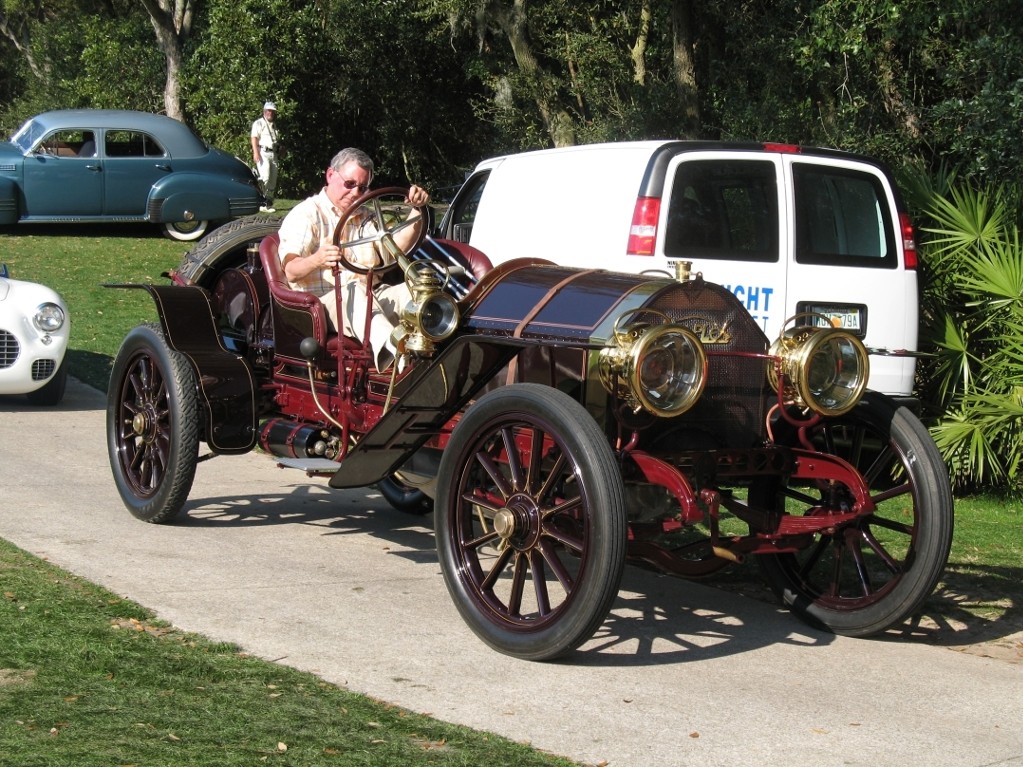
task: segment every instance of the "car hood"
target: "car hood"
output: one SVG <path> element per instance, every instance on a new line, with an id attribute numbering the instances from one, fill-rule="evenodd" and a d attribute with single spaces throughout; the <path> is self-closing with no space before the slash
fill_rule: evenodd
<path id="1" fill-rule="evenodd" d="M 50 288 L 38 283 L 23 281 L 4 277 L 0 277 L 0 303 L 14 302 L 20 302 L 23 308 L 28 307 L 33 308 L 38 305 L 47 302 L 55 303 L 62 307 L 67 315 L 66 304 L 58 293 Z"/>
<path id="2" fill-rule="evenodd" d="M 22 157 L 22 152 L 20 147 L 13 143 L 8 141 L 0 142 L 0 158 L 5 158 Z"/>

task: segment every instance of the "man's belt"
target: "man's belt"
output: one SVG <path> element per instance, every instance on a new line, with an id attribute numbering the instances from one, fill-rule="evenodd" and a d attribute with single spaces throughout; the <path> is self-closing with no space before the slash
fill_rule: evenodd
<path id="1" fill-rule="evenodd" d="M 272 153 L 274 151 L 273 147 L 260 147 L 262 153 L 263 152 L 268 152 Z"/>

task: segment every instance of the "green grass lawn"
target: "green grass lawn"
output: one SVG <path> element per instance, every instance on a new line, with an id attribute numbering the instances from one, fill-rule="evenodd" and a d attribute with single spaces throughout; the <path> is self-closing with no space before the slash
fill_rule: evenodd
<path id="1" fill-rule="evenodd" d="M 154 619 L 152 612 L 50 565 L 0 539 L 0 762 L 8 767 L 224 767 L 265 764 L 298 766 L 493 765 L 568 767 L 573 763 L 500 737 L 445 723 L 332 686 L 311 675 L 249 656 L 232 646 L 184 633 Z"/>

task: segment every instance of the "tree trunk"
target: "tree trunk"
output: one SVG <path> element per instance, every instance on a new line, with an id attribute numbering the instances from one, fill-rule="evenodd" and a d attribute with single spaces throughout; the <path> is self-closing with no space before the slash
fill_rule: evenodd
<path id="1" fill-rule="evenodd" d="M 29 30 L 29 26 L 13 14 L 9 16 L 0 9 L 0 34 L 11 42 L 15 48 L 24 58 L 32 74 L 41 82 L 48 82 L 50 75 L 50 66 L 48 60 L 38 61 L 33 54 Z"/>
<path id="2" fill-rule="evenodd" d="M 159 47 L 166 59 L 166 77 L 164 91 L 164 105 L 167 116 L 180 120 L 184 117 L 180 93 L 180 78 L 183 60 L 183 49 L 191 33 L 193 18 L 193 9 L 192 0 L 139 0 L 149 14 Z"/>
<path id="3" fill-rule="evenodd" d="M 575 144 L 575 128 L 570 113 L 558 105 L 557 88 L 539 65 L 528 38 L 526 0 L 513 0 L 510 7 L 502 5 L 499 0 L 495 0 L 488 5 L 488 15 L 509 41 L 518 68 L 532 87 L 532 95 L 545 126 L 555 146 L 566 146 Z"/>
<path id="4" fill-rule="evenodd" d="M 696 138 L 700 125 L 700 119 L 693 44 L 694 37 L 693 26 L 692 0 L 673 0 L 671 9 L 673 52 L 673 75 L 679 98 L 683 117 L 682 134 L 687 137 Z"/>
<path id="5" fill-rule="evenodd" d="M 646 85 L 646 63 L 645 58 L 649 37 L 652 14 L 650 0 L 641 0 L 640 24 L 635 43 L 631 50 L 631 56 L 633 63 L 634 81 L 640 85 Z"/>

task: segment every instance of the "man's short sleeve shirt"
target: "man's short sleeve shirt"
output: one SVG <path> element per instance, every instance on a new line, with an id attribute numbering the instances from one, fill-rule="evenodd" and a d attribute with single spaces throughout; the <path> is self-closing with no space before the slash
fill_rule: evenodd
<path id="1" fill-rule="evenodd" d="M 283 220 L 279 232 L 279 256 L 282 261 L 287 254 L 294 254 L 305 257 L 315 252 L 323 241 L 331 241 L 342 214 L 331 202 L 324 189 L 316 195 L 301 202 L 292 209 Z M 333 274 L 329 268 L 306 275 L 302 280 L 290 282 L 292 288 L 322 295 L 333 288 Z M 341 240 L 348 241 L 371 235 L 376 229 L 366 216 L 352 216 L 346 225 Z M 354 263 L 364 266 L 379 266 L 374 246 L 366 245 L 345 250 L 344 256 Z M 342 285 L 361 277 L 350 270 L 342 268 L 340 274 Z"/>
<path id="2" fill-rule="evenodd" d="M 258 138 L 258 143 L 261 148 L 268 148 L 273 149 L 276 145 L 278 136 L 275 128 L 264 118 L 262 116 L 253 122 L 250 135 L 254 138 Z"/>

